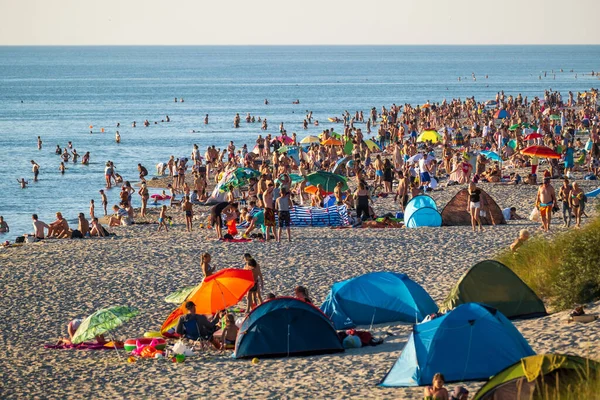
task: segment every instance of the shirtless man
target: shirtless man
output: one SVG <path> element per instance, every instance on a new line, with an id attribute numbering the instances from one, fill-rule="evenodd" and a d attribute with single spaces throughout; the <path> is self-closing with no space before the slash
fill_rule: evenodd
<path id="1" fill-rule="evenodd" d="M 37 182 L 38 180 L 39 170 L 40 166 L 33 160 L 31 160 L 32 167 L 32 171 L 34 175 L 34 182 Z"/>
<path id="2" fill-rule="evenodd" d="M 79 213 L 78 218 L 78 229 L 81 233 L 83 237 L 85 237 L 89 235 L 90 231 L 90 225 L 88 221 L 85 217 L 84 213 Z"/>
<path id="3" fill-rule="evenodd" d="M 104 216 L 108 215 L 107 214 L 107 206 L 108 202 L 106 194 L 105 195 L 104 190 L 100 189 L 99 192 L 101 197 L 101 201 L 104 213 Z M 92 219 L 93 221 L 93 216 Z"/>
<path id="4" fill-rule="evenodd" d="M 193 205 L 190 201 L 190 197 L 186 195 L 183 202 L 181 207 L 185 214 L 186 226 L 188 232 L 192 232 L 192 227 L 193 209 Z"/>
<path id="5" fill-rule="evenodd" d="M 270 181 L 265 192 L 263 193 L 262 197 L 264 209 L 264 222 L 266 234 L 266 241 L 270 241 L 270 235 L 269 231 L 271 231 L 274 237 L 276 237 L 275 226 L 274 201 L 273 191 L 274 189 L 274 183 Z"/>
<path id="6" fill-rule="evenodd" d="M 375 160 L 373 164 L 375 171 L 376 176 L 374 184 L 376 185 L 381 184 L 383 184 L 383 174 L 384 164 L 382 160 L 380 155 L 377 155 Z"/>
<path id="7" fill-rule="evenodd" d="M 44 222 L 39 220 L 37 214 L 33 214 L 32 217 L 33 222 L 32 222 L 34 229 L 34 233 L 35 237 L 39 240 L 44 239 L 45 235 L 44 233 L 44 229 L 48 229 L 49 231 L 50 227 Z"/>
<path id="8" fill-rule="evenodd" d="M 402 170 L 397 173 L 399 181 L 396 194 L 394 201 L 400 199 L 400 203 L 403 213 L 408 201 L 408 195 L 409 183 L 408 178 L 404 174 Z"/>
<path id="9" fill-rule="evenodd" d="M 61 213 L 57 211 L 56 216 L 57 220 L 49 224 L 48 233 L 47 237 L 59 237 L 70 231 L 69 230 L 69 226 L 67 221 L 63 217 Z"/>
<path id="10" fill-rule="evenodd" d="M 536 201 L 536 207 L 538 207 L 541 219 L 542 225 L 540 229 L 546 232 L 548 232 L 550 228 L 551 219 L 552 215 L 552 209 L 557 200 L 555 191 L 550 182 L 550 178 L 544 178 L 543 183 L 539 188 L 537 192 Z"/>

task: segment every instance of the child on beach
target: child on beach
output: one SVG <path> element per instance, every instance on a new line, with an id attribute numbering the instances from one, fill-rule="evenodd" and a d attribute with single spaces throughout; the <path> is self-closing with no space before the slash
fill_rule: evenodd
<path id="1" fill-rule="evenodd" d="M 208 253 L 203 253 L 201 257 L 201 268 L 203 273 L 205 277 L 206 278 L 210 276 L 214 273 L 216 269 L 215 268 L 210 266 L 211 259 L 211 255 Z"/>
<path id="2" fill-rule="evenodd" d="M 229 346 L 230 348 L 236 344 L 237 337 L 239 330 L 235 323 L 235 319 L 233 314 L 227 314 L 225 318 L 226 318 L 226 323 L 225 327 L 222 331 L 221 340 L 221 349 L 224 350 Z"/>
<path id="3" fill-rule="evenodd" d="M 165 205 L 164 204 L 161 208 L 160 214 L 158 220 L 159 225 L 158 228 L 158 232 L 160 232 L 164 226 L 165 231 L 168 232 L 168 228 L 166 224 L 166 214 L 167 206 Z"/>
<path id="4" fill-rule="evenodd" d="M 186 226 L 188 232 L 192 232 L 192 228 L 193 208 L 192 210 L 193 205 L 190 201 L 190 197 L 186 195 L 182 204 L 182 210 L 183 210 L 185 214 Z"/>
<path id="5" fill-rule="evenodd" d="M 518 237 L 510 246 L 510 248 L 512 252 L 516 252 L 519 247 L 520 247 L 529 239 L 530 235 L 528 230 L 524 229 L 522 230 L 521 230 Z"/>

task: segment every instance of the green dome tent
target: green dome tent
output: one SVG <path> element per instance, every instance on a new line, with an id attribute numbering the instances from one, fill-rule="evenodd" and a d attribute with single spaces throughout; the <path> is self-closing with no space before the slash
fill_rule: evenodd
<path id="1" fill-rule="evenodd" d="M 516 274 L 502 263 L 492 260 L 485 260 L 474 265 L 463 275 L 445 300 L 441 309 L 450 310 L 464 303 L 474 302 L 486 304 L 497 309 L 509 319 L 522 318 L 532 318 L 547 315 L 543 302 Z"/>
<path id="2" fill-rule="evenodd" d="M 535 394 L 544 395 L 554 398 L 553 394 L 560 395 L 559 389 L 569 390 L 569 386 L 576 385 L 590 378 L 595 379 L 600 369 L 600 363 L 580 357 L 568 355 L 545 354 L 526 357 L 496 374 L 477 392 L 473 400 L 519 399 L 529 399 L 534 398 Z"/>

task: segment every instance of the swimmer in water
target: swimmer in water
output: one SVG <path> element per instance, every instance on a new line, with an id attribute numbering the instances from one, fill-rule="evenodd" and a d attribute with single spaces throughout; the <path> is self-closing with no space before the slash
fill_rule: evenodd
<path id="1" fill-rule="evenodd" d="M 29 182 L 24 179 L 26 178 L 20 178 L 22 179 L 17 179 L 17 181 L 20 185 L 21 189 L 23 189 L 27 188 L 28 183 Z"/>
<path id="2" fill-rule="evenodd" d="M 208 124 L 209 122 L 209 116 L 210 115 L 206 114 L 204 120 L 204 124 Z"/>
<path id="3" fill-rule="evenodd" d="M 42 148 L 42 141 L 40 136 L 37 137 L 37 142 L 38 150 L 41 150 Z"/>
<path id="4" fill-rule="evenodd" d="M 64 162 L 61 162 L 59 168 L 60 173 L 63 174 L 65 173 L 65 167 Z"/>
<path id="5" fill-rule="evenodd" d="M 121 140 L 120 134 L 119 131 L 116 131 L 115 139 L 117 144 L 119 144 Z"/>

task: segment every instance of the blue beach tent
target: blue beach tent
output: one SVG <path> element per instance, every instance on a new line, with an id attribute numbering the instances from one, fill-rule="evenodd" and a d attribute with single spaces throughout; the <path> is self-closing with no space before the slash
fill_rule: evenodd
<path id="1" fill-rule="evenodd" d="M 418 195 L 409 201 L 405 208 L 404 219 L 405 226 L 409 228 L 424 227 L 440 227 L 442 223 L 442 218 L 439 212 L 438 212 L 436 203 L 430 196 L 422 195 Z"/>
<path id="2" fill-rule="evenodd" d="M 373 272 L 343 281 L 335 283 L 332 287 L 321 309 L 332 321 L 335 328 L 339 330 L 352 328 L 358 325 L 365 325 L 389 322 L 405 322 L 414 323 L 422 321 L 427 315 L 439 312 L 436 304 L 426 291 L 418 284 L 413 281 L 405 274 L 389 272 Z"/>
<path id="3" fill-rule="evenodd" d="M 479 303 L 467 303 L 459 306 L 445 315 L 415 326 L 412 333 L 399 358 L 381 382 L 380 386 L 395 387 L 419 386 L 430 384 L 435 373 L 443 373 L 446 382 L 450 382 L 487 379 L 523 358 L 536 354 L 521 334 L 508 319 L 495 309 Z"/>
<path id="4" fill-rule="evenodd" d="M 345 351 L 329 318 L 313 305 L 290 297 L 282 297 L 265 302 L 251 312 L 242 323 L 236 344 L 235 353 L 235 358 L 272 357 L 279 357 L 333 353 Z"/>

